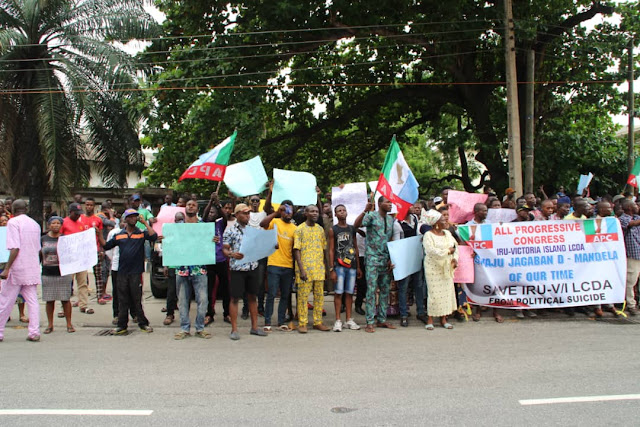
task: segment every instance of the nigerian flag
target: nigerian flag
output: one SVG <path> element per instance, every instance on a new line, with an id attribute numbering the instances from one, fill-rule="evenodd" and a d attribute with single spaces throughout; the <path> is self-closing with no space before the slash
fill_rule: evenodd
<path id="1" fill-rule="evenodd" d="M 196 161 L 192 163 L 186 171 L 180 176 L 179 181 L 189 178 L 197 178 L 215 181 L 222 181 L 234 147 L 234 143 L 237 135 L 237 130 L 232 135 L 219 144 L 211 150 L 201 155 Z"/>
<path id="2" fill-rule="evenodd" d="M 392 202 L 398 208 L 397 219 L 401 221 L 406 217 L 410 208 L 418 198 L 418 189 L 419 185 L 408 165 L 402 153 L 394 135 L 388 152 L 386 156 L 378 182 L 376 191 L 380 193 Z"/>

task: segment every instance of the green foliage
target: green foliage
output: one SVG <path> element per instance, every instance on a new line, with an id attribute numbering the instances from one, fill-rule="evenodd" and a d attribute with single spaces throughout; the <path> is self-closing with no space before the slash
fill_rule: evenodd
<path id="1" fill-rule="evenodd" d="M 238 139 L 232 163 L 260 154 L 267 169 L 277 167 L 312 171 L 323 187 L 353 180 L 372 180 L 377 176 L 392 134 L 396 134 L 408 161 L 422 185 L 422 192 L 434 194 L 436 188 L 448 182 L 472 192 L 487 178 L 499 192 L 507 186 L 505 90 L 502 3 L 466 1 L 449 2 L 333 1 L 250 0 L 240 3 L 194 1 L 187 4 L 162 0 L 156 4 L 168 16 L 163 25 L 167 37 L 154 43 L 145 54 L 163 67 L 151 82 L 157 90 L 147 102 L 157 107 L 147 124 L 148 146 L 161 148 L 147 175 L 152 183 L 170 186 L 195 158 L 238 128 Z M 595 16 L 611 15 L 615 8 L 609 3 L 565 0 L 515 2 L 518 80 L 525 81 L 525 53 L 532 48 L 537 52 L 536 80 L 556 83 L 536 84 L 536 184 L 564 182 L 584 169 L 599 169 L 603 188 L 624 182 L 616 173 L 621 159 L 613 140 L 614 129 L 608 114 L 620 112 L 623 100 L 612 82 L 621 78 L 614 66 L 619 60 L 629 34 L 638 32 L 638 2 L 615 6 L 622 17 L 620 25 L 604 22 L 589 32 L 582 23 Z M 180 183 L 179 188 L 209 190 L 213 184 L 189 181 Z M 524 85 L 519 98 L 524 131 Z M 556 155 L 558 148 L 569 146 L 566 157 Z"/>
<path id="2" fill-rule="evenodd" d="M 157 27 L 138 1 L 130 0 L 41 1 L 23 0 L 16 1 L 2 0 L 0 4 L 0 108 L 0 172 L 4 186 L 14 194 L 29 193 L 37 213 L 41 208 L 43 190 L 48 189 L 58 198 L 68 195 L 74 185 L 85 182 L 88 174 L 87 158 L 99 162 L 102 178 L 110 185 L 122 185 L 129 169 L 142 169 L 143 159 L 137 133 L 138 110 L 127 109 L 126 104 L 136 96 L 130 91 L 138 86 L 134 75 L 141 69 L 135 59 L 110 42 L 153 36 Z"/>

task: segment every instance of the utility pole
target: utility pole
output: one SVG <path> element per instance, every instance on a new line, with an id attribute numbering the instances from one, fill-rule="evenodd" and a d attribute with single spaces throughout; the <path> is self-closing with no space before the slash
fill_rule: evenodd
<path id="1" fill-rule="evenodd" d="M 512 8 L 512 0 L 504 0 L 505 12 L 505 49 L 506 71 L 507 103 L 508 154 L 509 176 L 510 187 L 516 191 L 516 195 L 520 196 L 523 194 L 522 177 L 521 141 L 520 132 L 517 79 L 516 66 L 514 24 Z"/>
<path id="2" fill-rule="evenodd" d="M 534 126 L 535 122 L 534 117 L 534 85 L 535 51 L 531 48 L 527 53 L 527 71 L 526 75 L 527 81 L 526 87 L 525 136 L 525 188 L 527 192 L 534 192 Z"/>
<path id="3" fill-rule="evenodd" d="M 634 46 L 633 36 L 629 42 L 628 49 L 628 109 L 628 171 L 630 173 L 634 165 L 635 158 L 634 149 L 634 118 L 635 114 L 634 105 L 634 56 L 633 52 Z"/>

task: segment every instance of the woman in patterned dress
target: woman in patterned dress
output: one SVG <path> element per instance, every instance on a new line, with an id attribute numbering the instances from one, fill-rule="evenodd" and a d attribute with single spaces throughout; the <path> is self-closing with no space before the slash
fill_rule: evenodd
<path id="1" fill-rule="evenodd" d="M 447 320 L 447 316 L 457 309 L 457 304 L 453 276 L 454 271 L 457 266 L 458 254 L 458 244 L 448 229 L 447 218 L 437 211 L 431 209 L 425 216 L 426 223 L 434 227 L 423 235 L 423 246 L 425 254 L 424 264 L 426 279 L 428 285 L 427 312 L 428 316 L 426 330 L 434 330 L 433 317 L 440 317 L 440 323 L 446 329 L 454 328 Z"/>
<path id="2" fill-rule="evenodd" d="M 46 310 L 48 325 L 44 332 L 46 334 L 53 332 L 53 317 L 55 301 L 61 301 L 67 325 L 67 332 L 71 333 L 76 331 L 71 323 L 71 306 L 70 299 L 72 291 L 71 283 L 72 279 L 72 275 L 61 276 L 59 268 L 59 264 L 57 250 L 58 239 L 63 220 L 60 216 L 51 216 L 48 221 L 48 233 L 42 236 L 41 240 L 42 244 L 41 254 L 42 268 L 42 297 L 46 304 Z"/>

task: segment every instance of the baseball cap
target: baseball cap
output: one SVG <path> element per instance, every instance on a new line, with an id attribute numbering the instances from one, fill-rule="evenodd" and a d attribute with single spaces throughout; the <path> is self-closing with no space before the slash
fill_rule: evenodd
<path id="1" fill-rule="evenodd" d="M 443 201 L 442 197 L 438 196 L 434 198 L 433 201 L 435 203 L 439 203 Z"/>
<path id="2" fill-rule="evenodd" d="M 135 194 L 130 198 L 134 201 L 137 200 L 141 200 L 141 199 L 140 195 L 136 194 Z"/>
<path id="3" fill-rule="evenodd" d="M 592 205 L 597 203 L 598 202 L 593 199 L 589 197 L 584 199 L 584 200 L 590 204 L 592 204 Z"/>
<path id="4" fill-rule="evenodd" d="M 508 195 L 512 194 L 516 192 L 513 188 L 510 187 L 505 190 L 505 194 Z"/>
<path id="5" fill-rule="evenodd" d="M 126 209 L 123 214 L 123 217 L 126 218 L 129 216 L 134 215 L 139 215 L 138 211 L 137 211 L 134 209 Z"/>
<path id="6" fill-rule="evenodd" d="M 530 212 L 532 209 L 525 205 L 520 207 L 515 211 L 519 212 L 525 210 Z"/>
<path id="7" fill-rule="evenodd" d="M 76 203 L 71 203 L 69 206 L 69 213 L 76 212 L 82 212 L 82 208 L 80 204 Z"/>
<path id="8" fill-rule="evenodd" d="M 612 200 L 613 200 L 614 204 L 618 200 L 626 198 L 622 195 L 618 194 L 619 195 L 615 195 Z"/>
<path id="9" fill-rule="evenodd" d="M 246 204 L 242 203 L 237 205 L 236 206 L 234 210 L 234 214 L 243 211 L 250 212 L 251 209 L 246 205 Z"/>

